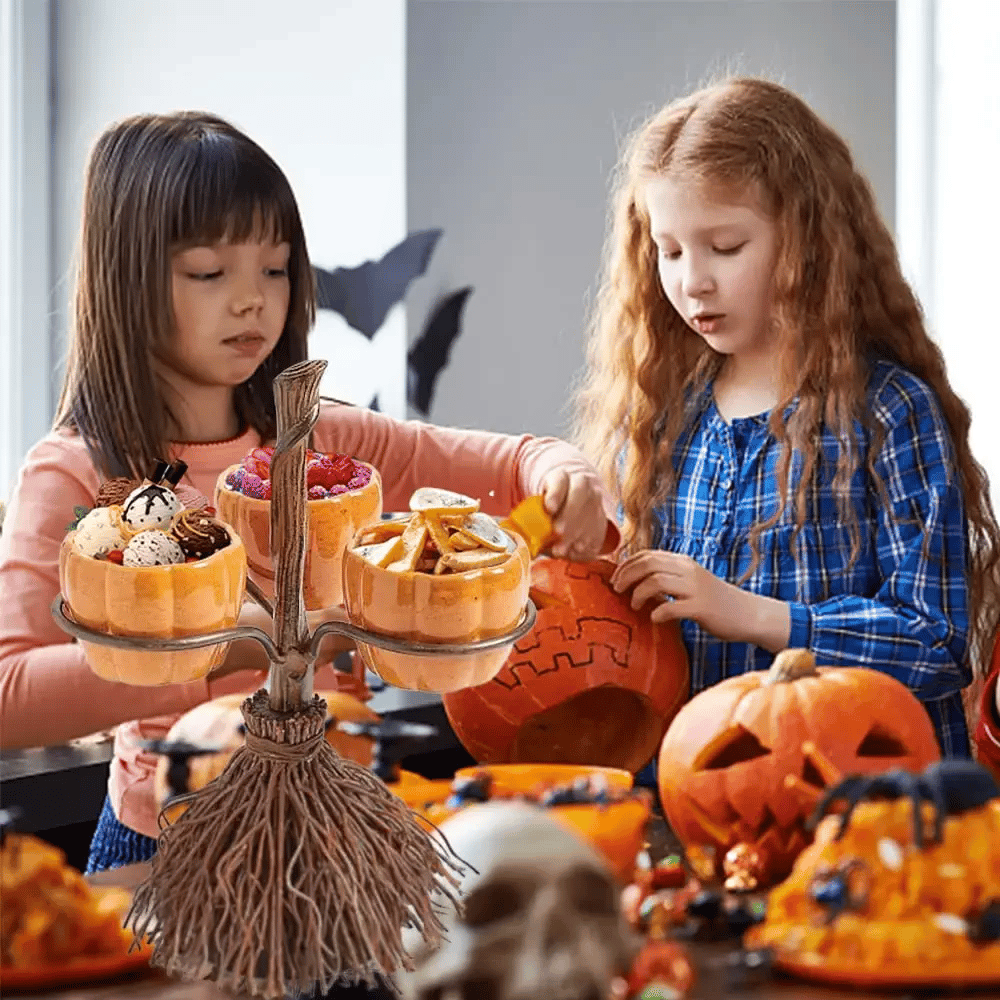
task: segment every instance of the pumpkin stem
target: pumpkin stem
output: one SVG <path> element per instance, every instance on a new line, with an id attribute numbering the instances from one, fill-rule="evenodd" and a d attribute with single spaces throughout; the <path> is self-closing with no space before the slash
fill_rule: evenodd
<path id="1" fill-rule="evenodd" d="M 808 649 L 785 649 L 778 653 L 768 671 L 765 684 L 770 685 L 790 682 L 805 677 L 818 676 L 814 656 Z"/>

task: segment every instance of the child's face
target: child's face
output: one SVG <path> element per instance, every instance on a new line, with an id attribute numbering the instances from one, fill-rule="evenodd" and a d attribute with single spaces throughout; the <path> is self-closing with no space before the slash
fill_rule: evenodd
<path id="1" fill-rule="evenodd" d="M 176 334 L 163 360 L 176 376 L 200 386 L 235 386 L 249 379 L 271 352 L 281 337 L 289 307 L 290 285 L 288 270 L 290 250 L 289 243 L 220 243 L 188 247 L 172 254 L 172 298 Z"/>
<path id="2" fill-rule="evenodd" d="M 659 276 L 664 293 L 677 312 L 715 350 L 723 354 L 751 356 L 769 353 L 774 347 L 770 333 L 772 285 L 778 247 L 777 230 L 753 189 L 737 200 L 716 200 L 701 185 L 659 177 L 646 184 L 645 195 L 653 239 L 657 246 Z"/>

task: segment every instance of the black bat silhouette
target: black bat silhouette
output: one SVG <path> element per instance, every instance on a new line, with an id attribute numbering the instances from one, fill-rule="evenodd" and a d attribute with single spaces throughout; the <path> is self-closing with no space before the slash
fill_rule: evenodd
<path id="1" fill-rule="evenodd" d="M 437 242 L 443 232 L 440 228 L 413 232 L 377 261 L 367 261 L 354 268 L 337 268 L 332 271 L 314 268 L 317 285 L 317 308 L 331 310 L 341 314 L 351 327 L 372 339 L 382 325 L 390 309 L 404 297 L 411 282 L 424 273 Z"/>
<path id="2" fill-rule="evenodd" d="M 438 301 L 422 333 L 408 353 L 408 400 L 412 406 L 425 416 L 429 415 L 431 403 L 438 377 L 448 364 L 451 348 L 461 331 L 461 319 L 465 304 L 473 289 L 470 285 Z"/>

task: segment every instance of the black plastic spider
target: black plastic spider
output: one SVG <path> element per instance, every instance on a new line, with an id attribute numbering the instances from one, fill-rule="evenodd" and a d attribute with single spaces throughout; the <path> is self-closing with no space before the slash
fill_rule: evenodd
<path id="1" fill-rule="evenodd" d="M 945 818 L 979 808 L 995 798 L 1000 798 L 1000 788 L 990 773 L 978 763 L 965 760 L 946 759 L 933 763 L 921 774 L 895 769 L 876 775 L 851 775 L 828 790 L 818 804 L 809 822 L 810 829 L 816 826 L 835 801 L 847 802 L 836 837 L 840 839 L 845 833 L 855 806 L 862 800 L 891 800 L 909 796 L 913 805 L 914 839 L 918 849 L 924 847 L 924 832 L 922 818 L 922 803 L 927 800 L 935 809 L 933 842 L 941 842 Z"/>
<path id="2" fill-rule="evenodd" d="M 438 734 L 438 729 L 430 725 L 389 718 L 376 723 L 337 721 L 337 729 L 350 735 L 367 737 L 373 741 L 371 771 L 385 783 L 398 783 L 400 772 L 400 760 L 417 750 Z"/>
<path id="3" fill-rule="evenodd" d="M 867 867 L 860 858 L 844 858 L 834 869 L 827 866 L 817 870 L 810 883 L 808 891 L 811 898 L 827 911 L 825 921 L 828 925 L 846 910 L 861 911 L 867 902 L 871 885 L 871 877 Z"/>

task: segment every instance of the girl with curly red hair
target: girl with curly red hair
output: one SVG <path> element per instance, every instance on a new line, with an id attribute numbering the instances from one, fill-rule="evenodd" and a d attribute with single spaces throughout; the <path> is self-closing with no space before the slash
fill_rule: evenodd
<path id="1" fill-rule="evenodd" d="M 926 705 L 946 756 L 969 756 L 970 744 L 962 693 L 990 658 L 1000 595 L 1000 528 L 990 504 L 986 475 L 969 450 L 969 412 L 950 385 L 941 351 L 929 337 L 917 300 L 902 274 L 892 237 L 845 142 L 793 92 L 766 80 L 737 77 L 667 105 L 635 134 L 624 156 L 617 184 L 604 273 L 592 323 L 588 371 L 578 397 L 577 439 L 598 464 L 620 505 L 624 544 L 613 583 L 638 607 L 651 601 L 653 621 L 680 620 L 692 667 L 692 694 L 728 676 L 767 667 L 777 650 L 808 646 L 821 664 L 881 669 L 903 682 Z"/>

